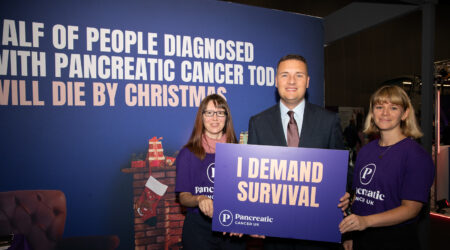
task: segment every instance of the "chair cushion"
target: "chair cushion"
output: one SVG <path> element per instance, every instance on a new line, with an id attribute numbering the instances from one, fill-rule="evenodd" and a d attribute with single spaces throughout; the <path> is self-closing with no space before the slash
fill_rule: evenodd
<path id="1" fill-rule="evenodd" d="M 6 235 L 11 233 L 18 234 L 23 234 L 26 238 L 33 250 L 47 249 L 46 250 L 54 249 L 58 241 L 62 239 L 66 216 L 66 199 L 64 193 L 58 190 L 26 190 L 22 191 L 18 191 L 0 192 L 0 235 Z"/>

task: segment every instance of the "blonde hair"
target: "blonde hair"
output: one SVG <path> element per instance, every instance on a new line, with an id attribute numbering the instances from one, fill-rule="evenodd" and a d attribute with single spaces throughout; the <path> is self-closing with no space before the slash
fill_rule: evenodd
<path id="1" fill-rule="evenodd" d="M 367 134 L 379 134 L 379 129 L 375 124 L 373 118 L 373 109 L 375 105 L 380 104 L 386 103 L 390 102 L 390 103 L 398 105 L 402 107 L 403 111 L 410 110 L 405 120 L 402 120 L 400 126 L 403 135 L 416 139 L 422 137 L 423 135 L 417 122 L 415 115 L 414 109 L 411 103 L 411 100 L 403 89 L 397 86 L 387 85 L 380 88 L 371 96 L 370 103 L 369 111 L 365 121 L 364 131 L 363 132 Z"/>

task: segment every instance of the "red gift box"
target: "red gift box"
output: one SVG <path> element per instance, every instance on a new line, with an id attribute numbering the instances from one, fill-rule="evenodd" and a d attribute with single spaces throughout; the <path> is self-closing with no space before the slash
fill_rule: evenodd
<path id="1" fill-rule="evenodd" d="M 165 155 L 164 157 L 163 150 L 161 140 L 163 139 L 162 137 L 158 138 L 157 137 L 153 137 L 153 138 L 149 140 L 149 147 L 147 157 L 149 164 L 150 167 L 155 167 L 163 165 L 165 160 Z"/>

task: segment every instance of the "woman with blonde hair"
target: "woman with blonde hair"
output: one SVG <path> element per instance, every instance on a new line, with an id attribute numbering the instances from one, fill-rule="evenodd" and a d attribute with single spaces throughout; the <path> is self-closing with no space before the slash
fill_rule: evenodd
<path id="1" fill-rule="evenodd" d="M 356 161 L 353 182 L 353 189 L 355 193 L 354 201 L 351 208 L 352 214 L 343 219 L 339 226 L 341 233 L 354 231 L 351 240 L 344 242 L 345 249 L 418 249 L 417 221 L 419 213 L 425 203 L 429 203 L 429 193 L 434 177 L 434 166 L 430 155 L 414 140 L 422 136 L 421 132 L 416 120 L 413 107 L 409 98 L 403 89 L 397 86 L 383 86 L 371 96 L 369 112 L 365 124 L 364 133 L 370 134 L 375 133 L 379 135 L 379 139 L 374 140 L 362 148 L 359 153 Z"/>
<path id="2" fill-rule="evenodd" d="M 190 138 L 187 143 L 181 150 L 176 159 L 176 183 L 175 192 L 179 193 L 179 200 L 181 204 L 187 208 L 186 218 L 183 225 L 182 238 L 183 249 L 245 249 L 246 245 L 243 239 L 228 236 L 221 233 L 212 231 L 211 220 L 213 213 L 214 167 L 215 163 L 215 153 L 216 143 L 237 143 L 230 110 L 227 103 L 223 97 L 216 94 L 213 94 L 206 97 L 201 103 L 198 110 Z"/>

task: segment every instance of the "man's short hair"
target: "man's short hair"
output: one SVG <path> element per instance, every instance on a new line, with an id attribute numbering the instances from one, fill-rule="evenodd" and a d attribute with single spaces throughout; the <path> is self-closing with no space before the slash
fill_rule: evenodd
<path id="1" fill-rule="evenodd" d="M 302 62 L 305 63 L 305 64 L 307 68 L 307 62 L 305 58 L 303 56 L 295 54 L 289 54 L 281 58 L 278 62 L 277 67 L 277 72 L 279 67 L 279 66 L 281 62 L 288 60 L 297 60 Z"/>

